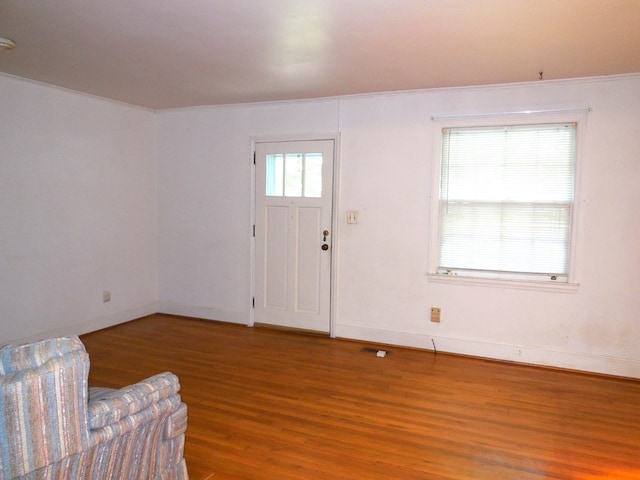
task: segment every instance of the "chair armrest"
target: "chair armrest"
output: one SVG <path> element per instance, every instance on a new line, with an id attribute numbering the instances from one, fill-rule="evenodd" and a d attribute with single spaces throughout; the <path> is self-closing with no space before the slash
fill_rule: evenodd
<path id="1" fill-rule="evenodd" d="M 96 398 L 90 399 L 88 406 L 88 421 L 90 430 L 102 428 L 116 423 L 124 418 L 135 414 L 176 394 L 180 388 L 178 377 L 170 372 L 165 372 L 146 379 L 138 383 L 116 390 L 101 390 Z"/>
<path id="2" fill-rule="evenodd" d="M 91 445 L 104 444 L 117 438 L 124 438 L 131 435 L 141 435 L 145 437 L 157 428 L 158 439 L 168 439 L 168 433 L 181 434 L 186 430 L 186 422 L 184 429 L 177 429 L 173 427 L 173 419 L 175 415 L 179 427 L 183 422 L 179 421 L 182 417 L 186 417 L 186 405 L 182 403 L 180 395 L 174 394 L 130 415 L 125 416 L 118 421 L 103 427 L 93 429 L 89 432 Z"/>

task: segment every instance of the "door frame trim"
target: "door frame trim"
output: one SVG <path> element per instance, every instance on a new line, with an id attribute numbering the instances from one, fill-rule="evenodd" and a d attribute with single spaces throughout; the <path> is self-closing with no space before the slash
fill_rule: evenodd
<path id="1" fill-rule="evenodd" d="M 255 324 L 255 311 L 251 301 L 255 298 L 255 238 L 253 231 L 256 219 L 256 165 L 254 161 L 257 143 L 288 142 L 333 140 L 333 165 L 331 222 L 332 234 L 331 255 L 329 322 L 329 337 L 335 338 L 337 294 L 337 278 L 339 231 L 339 218 L 338 214 L 339 194 L 339 170 L 340 132 L 336 133 L 325 133 L 284 135 L 250 136 L 250 150 L 249 155 L 251 167 L 250 184 L 251 197 L 250 220 L 248 228 L 250 235 L 250 287 L 249 310 L 247 325 L 252 328 Z"/>

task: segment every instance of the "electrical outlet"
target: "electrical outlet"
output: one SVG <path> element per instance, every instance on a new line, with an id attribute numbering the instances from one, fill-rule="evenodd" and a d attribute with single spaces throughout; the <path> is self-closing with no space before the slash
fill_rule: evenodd
<path id="1" fill-rule="evenodd" d="M 441 319 L 441 309 L 438 307 L 432 307 L 431 310 L 431 322 L 440 323 Z"/>
<path id="2" fill-rule="evenodd" d="M 103 290 L 103 303 L 106 303 L 111 301 L 111 293 L 109 290 L 105 290 L 104 292 Z"/>

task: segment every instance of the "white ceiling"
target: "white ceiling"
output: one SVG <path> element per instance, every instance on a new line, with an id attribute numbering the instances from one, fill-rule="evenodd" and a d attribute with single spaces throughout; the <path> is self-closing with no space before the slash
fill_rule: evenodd
<path id="1" fill-rule="evenodd" d="M 386 91 L 517 82 L 537 80 L 541 69 L 545 80 L 640 72 L 640 0 L 0 0 L 0 36 L 12 38 L 17 44 L 16 49 L 0 53 L 0 72 L 155 109 L 207 105 L 298 99 Z"/>

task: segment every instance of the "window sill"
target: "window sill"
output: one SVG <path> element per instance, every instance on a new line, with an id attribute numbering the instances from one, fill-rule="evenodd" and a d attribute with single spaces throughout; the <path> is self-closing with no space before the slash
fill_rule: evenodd
<path id="1" fill-rule="evenodd" d="M 545 291 L 557 293 L 577 293 L 580 283 L 560 283 L 513 280 L 491 279 L 479 278 L 455 275 L 449 275 L 428 273 L 427 276 L 429 282 L 459 285 L 470 285 L 517 289 L 526 290 Z"/>

